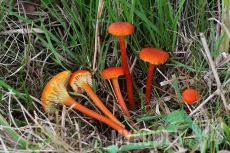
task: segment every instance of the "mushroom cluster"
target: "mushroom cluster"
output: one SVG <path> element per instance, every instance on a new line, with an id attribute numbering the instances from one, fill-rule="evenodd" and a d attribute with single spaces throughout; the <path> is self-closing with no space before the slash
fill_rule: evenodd
<path id="1" fill-rule="evenodd" d="M 42 93 L 41 101 L 43 102 L 43 107 L 45 111 L 49 111 L 53 109 L 56 104 L 62 104 L 71 107 L 76 110 L 81 112 L 106 124 L 111 127 L 122 135 L 128 139 L 131 139 L 131 133 L 124 128 L 123 124 L 116 120 L 116 122 L 94 111 L 87 108 L 76 101 L 68 94 L 67 89 L 68 82 L 72 73 L 69 71 L 63 71 L 58 74 L 51 79 L 46 85 Z M 82 87 L 81 83 L 80 84 Z"/>
<path id="2" fill-rule="evenodd" d="M 93 101 L 98 108 L 109 118 L 113 121 L 122 126 L 122 127 L 126 127 L 113 115 L 101 101 L 98 97 L 94 92 L 91 87 L 92 86 L 92 82 L 91 73 L 89 71 L 85 70 L 80 70 L 75 72 L 70 76 L 69 83 L 73 90 L 76 92 L 79 90 L 80 90 L 82 94 L 82 92 L 86 91 L 89 96 Z"/>
<path id="3" fill-rule="evenodd" d="M 92 88 L 92 76 L 90 72 L 86 70 L 78 70 L 72 74 L 70 71 L 64 71 L 58 74 L 51 79 L 46 85 L 43 91 L 41 99 L 43 103 L 43 107 L 45 111 L 52 111 L 57 104 L 62 104 L 73 108 L 81 112 L 106 124 L 114 129 L 130 140 L 132 139 L 131 132 L 125 129 L 125 125 L 116 118 L 113 114 L 103 103 L 99 98 Z M 113 35 L 118 36 L 120 45 L 121 55 L 121 59 L 122 61 L 121 66 L 116 66 L 104 69 L 101 74 L 104 80 L 110 80 L 118 103 L 125 116 L 129 118 L 131 117 L 130 112 L 123 97 L 120 89 L 118 77 L 124 75 L 125 77 L 129 106 L 132 110 L 135 107 L 133 90 L 133 86 L 131 74 L 128 63 L 127 56 L 125 40 L 125 36 L 131 35 L 134 31 L 133 25 L 127 22 L 117 22 L 111 24 L 108 28 L 108 33 Z M 146 83 L 145 100 L 145 106 L 148 111 L 151 107 L 150 101 L 151 99 L 151 92 L 155 66 L 163 64 L 167 61 L 169 57 L 169 53 L 158 48 L 149 47 L 141 49 L 139 53 L 139 58 L 144 61 L 148 63 L 148 70 Z M 67 91 L 67 87 L 68 83 L 72 87 L 73 91 L 78 93 L 82 93 L 86 92 L 89 97 L 91 98 L 94 103 L 102 112 L 105 116 L 102 115 L 93 110 L 89 109 L 76 101 L 69 95 Z M 183 99 L 187 104 L 192 104 L 197 101 L 198 101 L 200 96 L 196 90 L 191 88 L 188 88 L 182 93 Z"/>
<path id="4" fill-rule="evenodd" d="M 108 32 L 113 35 L 118 36 L 120 44 L 121 55 L 122 61 L 122 66 L 124 70 L 124 72 L 126 79 L 126 83 L 128 96 L 129 106 L 132 108 L 134 108 L 134 98 L 133 94 L 132 79 L 129 67 L 128 65 L 127 56 L 125 42 L 125 36 L 130 35 L 134 32 L 134 28 L 133 25 L 127 22 L 114 22 L 116 23 L 112 23 L 108 28 Z"/>

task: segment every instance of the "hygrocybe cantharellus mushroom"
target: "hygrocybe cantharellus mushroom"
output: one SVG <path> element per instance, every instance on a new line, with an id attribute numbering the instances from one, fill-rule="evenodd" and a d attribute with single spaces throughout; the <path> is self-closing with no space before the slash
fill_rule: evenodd
<path id="1" fill-rule="evenodd" d="M 75 71 L 71 76 L 69 80 L 69 83 L 72 88 L 75 91 L 73 92 L 81 93 L 85 91 L 88 95 L 93 101 L 98 108 L 109 118 L 115 122 L 123 127 L 125 127 L 125 125 L 120 122 L 108 109 L 98 97 L 92 89 L 92 80 L 91 73 L 89 71 L 85 70 L 78 70 L 80 71 Z"/>
<path id="2" fill-rule="evenodd" d="M 200 99 L 200 96 L 198 92 L 197 91 L 197 90 L 190 88 L 187 89 L 182 92 L 182 97 L 184 101 L 185 102 L 190 105 L 191 105 L 196 102 Z"/>
<path id="3" fill-rule="evenodd" d="M 149 48 L 144 48 L 139 52 L 139 56 L 143 61 L 148 62 L 148 71 L 146 85 L 146 109 L 149 110 L 150 108 L 150 101 L 151 95 L 152 81 L 154 73 L 155 67 L 156 65 L 163 64 L 168 60 L 169 56 L 169 54 L 161 49 L 148 47 Z"/>
<path id="4" fill-rule="evenodd" d="M 129 106 L 132 108 L 134 108 L 134 102 L 133 91 L 132 78 L 130 72 L 129 66 L 128 65 L 126 49 L 125 40 L 125 36 L 130 35 L 134 32 L 134 28 L 133 25 L 127 22 L 114 22 L 116 23 L 112 23 L 108 28 L 108 32 L 113 35 L 118 36 L 120 44 L 121 55 L 122 61 L 122 66 L 124 70 L 124 72 L 126 79 L 126 83 L 128 96 Z"/>
<path id="5" fill-rule="evenodd" d="M 91 110 L 77 102 L 69 95 L 66 88 L 67 88 L 69 77 L 70 79 L 71 72 L 69 71 L 64 71 L 62 72 L 61 72 L 52 78 L 46 85 L 42 93 L 41 101 L 43 102 L 43 107 L 45 111 L 49 111 L 51 109 L 56 105 L 54 104 L 62 104 L 77 110 L 81 112 L 106 124 L 112 128 L 117 131 L 122 135 L 128 139 L 132 139 L 130 135 L 131 135 L 131 133 L 121 126 L 110 119 L 102 115 L 95 112 L 96 111 Z"/>
<path id="6" fill-rule="evenodd" d="M 127 117 L 130 117 L 130 114 L 128 110 L 125 102 L 120 90 L 119 81 L 118 83 L 118 78 L 120 75 L 124 75 L 124 69 L 121 67 L 115 66 L 117 67 L 111 67 L 106 69 L 102 71 L 102 77 L 105 79 L 110 79 L 113 85 L 113 88 L 118 102 L 121 107 L 121 108 Z"/>

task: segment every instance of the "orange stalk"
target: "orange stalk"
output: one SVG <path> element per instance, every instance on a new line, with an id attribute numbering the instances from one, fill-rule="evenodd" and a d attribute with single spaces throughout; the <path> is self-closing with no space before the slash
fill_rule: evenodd
<path id="1" fill-rule="evenodd" d="M 121 108 L 127 117 L 130 117 L 130 114 L 126 106 L 125 102 L 121 93 L 118 81 L 118 80 L 117 76 L 116 78 L 111 78 L 111 82 L 112 82 L 116 97 L 117 97 L 118 102 L 121 107 Z"/>
<path id="2" fill-rule="evenodd" d="M 86 91 L 88 95 L 93 101 L 98 108 L 109 118 L 113 121 L 120 125 L 121 126 L 125 128 L 125 125 L 120 122 L 107 108 L 98 97 L 92 89 L 87 83 L 83 82 L 82 81 L 81 87 Z"/>
<path id="3" fill-rule="evenodd" d="M 125 42 L 125 37 L 123 36 L 119 36 L 120 47 L 121 53 L 122 62 L 122 66 L 124 70 L 124 72 L 126 79 L 126 83 L 128 96 L 129 106 L 132 108 L 134 108 L 134 98 L 133 93 L 132 78 L 130 72 L 129 66 L 128 65 L 127 56 Z"/>
<path id="4" fill-rule="evenodd" d="M 148 71 L 146 85 L 146 109 L 149 110 L 150 108 L 150 101 L 151 95 L 152 83 L 153 77 L 155 66 L 154 64 L 149 63 L 148 66 Z"/>
<path id="5" fill-rule="evenodd" d="M 128 131 L 123 127 L 110 119 L 91 110 L 77 102 L 71 97 L 70 96 L 68 97 L 64 100 L 63 99 L 63 104 L 70 107 L 73 106 L 74 109 L 79 111 L 89 116 L 102 122 L 106 124 L 115 130 L 128 139 L 131 139 L 130 136 L 131 133 Z"/>

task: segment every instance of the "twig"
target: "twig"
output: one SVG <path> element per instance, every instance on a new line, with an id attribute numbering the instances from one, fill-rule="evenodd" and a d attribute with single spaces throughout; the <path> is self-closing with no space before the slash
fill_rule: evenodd
<path id="1" fill-rule="evenodd" d="M 221 25 L 221 27 L 223 27 L 229 39 L 230 37 L 230 33 L 228 29 L 225 24 L 221 22 L 214 18 L 211 18 L 207 20 L 213 20 L 217 22 L 217 23 Z"/>
<path id="2" fill-rule="evenodd" d="M 131 74 L 133 70 L 137 61 L 137 57 L 135 57 L 135 58 L 132 65 L 131 64 L 130 72 Z"/>
<path id="3" fill-rule="evenodd" d="M 76 129 L 79 142 L 79 151 L 82 152 L 82 145 L 81 140 L 81 136 L 79 128 L 79 126 L 76 120 L 74 118 L 75 128 Z"/>
<path id="4" fill-rule="evenodd" d="M 208 101 L 216 95 L 218 95 L 220 91 L 218 88 L 215 92 L 214 92 L 204 101 L 194 110 L 188 115 L 191 116 L 196 112 L 202 108 Z"/>
<path id="5" fill-rule="evenodd" d="M 206 39 L 203 33 L 200 33 L 200 36 L 204 49 L 205 50 L 208 61 L 213 73 L 215 80 L 216 80 L 217 88 L 218 89 L 220 90 L 221 99 L 222 99 L 224 106 L 228 115 L 230 115 L 228 108 L 228 106 L 224 95 L 222 89 L 220 80 L 217 72 L 215 68 L 215 66 L 210 53 L 207 43 Z"/>
<path id="6" fill-rule="evenodd" d="M 104 2 L 103 0 L 99 0 L 98 9 L 96 24 L 95 31 L 95 40 L 94 49 L 93 62 L 93 66 L 92 68 L 94 73 L 95 69 L 95 66 L 97 54 L 97 50 L 99 53 L 100 49 L 100 45 L 98 45 L 98 42 L 100 42 L 99 35 L 99 20 L 101 16 L 101 13 L 103 8 Z"/>
<path id="7" fill-rule="evenodd" d="M 29 29 L 24 28 L 20 29 L 10 30 L 0 32 L 0 35 L 9 35 L 14 33 L 18 33 L 17 34 L 19 33 L 21 34 L 30 33 L 44 33 L 44 31 L 38 28 L 33 28 Z"/>

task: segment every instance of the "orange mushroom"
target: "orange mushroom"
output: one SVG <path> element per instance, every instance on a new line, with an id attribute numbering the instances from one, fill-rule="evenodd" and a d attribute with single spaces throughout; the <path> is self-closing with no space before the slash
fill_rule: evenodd
<path id="1" fill-rule="evenodd" d="M 93 101 L 98 108 L 109 118 L 118 124 L 123 127 L 125 127 L 125 125 L 120 122 L 107 108 L 98 97 L 92 89 L 91 87 L 92 85 L 92 80 L 91 73 L 89 71 L 85 70 L 80 70 L 75 72 L 70 76 L 69 83 L 72 88 L 74 91 L 75 92 L 81 93 L 85 91 L 86 91 L 88 95 Z"/>
<path id="2" fill-rule="evenodd" d="M 139 55 L 140 59 L 141 59 L 146 62 L 149 62 L 148 67 L 148 71 L 146 85 L 146 107 L 148 111 L 150 108 L 151 89 L 152 82 L 155 66 L 155 65 L 164 64 L 167 60 L 169 58 L 169 54 L 161 49 L 148 47 L 149 48 L 144 48 L 140 51 Z"/>
<path id="3" fill-rule="evenodd" d="M 122 95 L 120 89 L 118 81 L 118 77 L 121 75 L 124 75 L 124 69 L 121 67 L 115 66 L 117 67 L 114 67 L 108 68 L 102 71 L 102 77 L 105 79 L 111 79 L 111 83 L 112 82 L 116 97 L 117 97 L 118 102 L 121 107 L 121 108 L 127 117 L 130 117 L 130 114 L 128 110 Z"/>
<path id="4" fill-rule="evenodd" d="M 108 27 L 108 31 L 110 34 L 118 36 L 120 44 L 121 55 L 122 61 L 122 66 L 124 70 L 124 72 L 126 79 L 126 83 L 128 96 L 129 106 L 132 108 L 134 108 L 134 98 L 133 93 L 132 78 L 130 72 L 129 66 L 128 65 L 126 49 L 125 42 L 125 36 L 130 35 L 134 32 L 134 28 L 133 25 L 127 22 L 116 22 L 114 23 L 113 23 Z"/>
<path id="5" fill-rule="evenodd" d="M 69 95 L 66 89 L 67 87 L 68 81 L 70 77 L 71 73 L 70 71 L 63 71 L 52 78 L 46 85 L 42 93 L 41 101 L 44 103 L 43 108 L 47 111 L 51 108 L 53 108 L 55 104 L 62 104 L 67 106 L 70 107 L 72 106 L 75 109 L 81 112 L 106 124 L 112 128 L 117 131 L 125 137 L 129 139 L 131 139 L 130 134 L 131 136 L 131 133 L 121 126 L 108 118 L 89 109 L 77 102 L 70 96 Z"/>
<path id="6" fill-rule="evenodd" d="M 191 88 L 187 88 L 189 89 L 184 90 L 182 94 L 182 97 L 184 101 L 185 102 L 190 105 L 196 102 L 200 99 L 200 96 L 198 92 L 197 91 L 197 90 Z"/>

